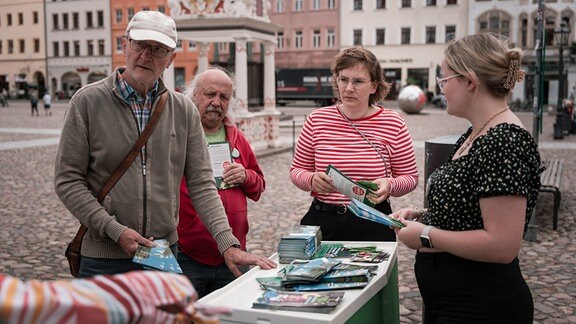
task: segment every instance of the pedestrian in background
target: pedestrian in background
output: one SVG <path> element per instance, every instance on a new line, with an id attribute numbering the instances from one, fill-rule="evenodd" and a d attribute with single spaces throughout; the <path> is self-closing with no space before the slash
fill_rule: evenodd
<path id="1" fill-rule="evenodd" d="M 165 87 L 160 76 L 173 62 L 176 55 L 177 35 L 175 20 L 158 11 L 142 11 L 135 14 L 128 24 L 122 43 L 126 66 L 118 68 L 108 77 L 83 87 L 74 94 L 68 106 L 56 159 L 55 174 L 56 193 L 70 212 L 87 228 L 82 244 L 79 277 L 88 277 L 99 274 L 113 274 L 143 269 L 131 260 L 139 245 L 154 246 L 153 239 L 164 239 L 168 241 L 173 253 L 177 254 L 177 231 L 180 183 L 184 174 L 189 195 L 203 223 L 218 243 L 218 249 L 233 273 L 239 272 L 238 266 L 255 264 L 267 270 L 276 265 L 264 257 L 258 257 L 241 250 L 239 241 L 233 234 L 216 188 L 198 110 L 188 98 Z M 95 197 L 144 129 L 162 96 L 167 96 L 165 107 L 152 134 L 134 161 L 105 198 L 101 205 Z"/>
<path id="2" fill-rule="evenodd" d="M 50 112 L 51 104 L 51 97 L 48 90 L 46 92 L 43 97 L 43 102 L 45 114 L 46 116 L 50 115 L 51 117 L 52 113 L 51 110 Z"/>
<path id="3" fill-rule="evenodd" d="M 30 102 L 31 106 L 31 115 L 34 116 L 39 116 L 38 109 L 38 95 L 36 91 L 34 90 L 30 92 L 29 97 Z"/>
<path id="4" fill-rule="evenodd" d="M 233 99 L 234 90 L 232 78 L 226 71 L 218 68 L 212 68 L 196 76 L 186 90 L 184 94 L 194 102 L 199 111 L 207 144 L 228 145 L 230 160 L 212 168 L 222 168 L 222 177 L 218 179 L 218 192 L 223 204 L 234 235 L 240 242 L 240 248 L 246 251 L 246 238 L 249 228 L 247 198 L 258 202 L 265 188 L 264 176 L 249 142 L 233 123 L 228 112 Z M 194 205 L 190 200 L 185 177 L 180 186 L 180 205 L 178 230 L 179 240 L 178 261 L 184 273 L 192 282 L 200 298 L 215 290 L 220 289 L 235 279 L 241 273 L 231 273 L 218 249 L 217 243 L 199 218 Z M 212 160 L 213 165 L 217 162 Z"/>
<path id="5" fill-rule="evenodd" d="M 436 80 L 447 101 L 447 113 L 468 120 L 472 125 L 457 141 L 448 161 L 433 172 L 429 178 L 427 201 L 429 207 L 426 212 L 404 209 L 392 215 L 402 221 L 406 227 L 397 230 L 399 240 L 417 251 L 414 269 L 424 305 L 424 323 L 532 323 L 534 307 L 531 292 L 521 273 L 518 256 L 525 230 L 536 203 L 540 184 L 540 158 L 536 143 L 517 117 L 508 107 L 506 98 L 517 82 L 523 80 L 524 72 L 520 70 L 522 49 L 509 49 L 508 43 L 491 34 L 483 33 L 464 37 L 448 44 L 441 67 L 442 77 Z"/>
<path id="6" fill-rule="evenodd" d="M 0 103 L 2 107 L 9 107 L 8 98 L 8 93 L 5 88 L 0 91 Z"/>
<path id="7" fill-rule="evenodd" d="M 403 196 L 416 188 L 418 181 L 418 172 L 416 164 L 413 142 L 403 117 L 395 111 L 382 107 L 378 103 L 385 98 L 390 87 L 384 80 L 379 62 L 372 52 L 362 47 L 344 49 L 334 59 L 331 66 L 335 93 L 339 101 L 336 105 L 314 110 L 308 117 L 299 136 L 290 171 L 290 178 L 295 185 L 305 191 L 310 191 L 314 199 L 309 210 L 300 221 L 302 225 L 320 225 L 324 240 L 339 241 L 396 241 L 395 232 L 387 226 L 357 217 L 346 208 L 351 199 L 336 190 L 332 183 L 332 179 L 325 173 L 330 163 L 354 181 L 364 180 L 375 183 L 378 188 L 369 193 L 368 198 L 376 204 L 375 208 L 386 214 L 392 213 L 389 198 Z"/>

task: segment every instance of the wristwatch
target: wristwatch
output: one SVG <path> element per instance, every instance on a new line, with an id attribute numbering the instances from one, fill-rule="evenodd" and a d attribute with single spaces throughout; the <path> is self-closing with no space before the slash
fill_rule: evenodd
<path id="1" fill-rule="evenodd" d="M 423 247 L 429 248 L 433 248 L 434 247 L 430 238 L 429 235 L 430 232 L 433 227 L 434 226 L 428 225 L 423 230 L 420 236 L 420 240 Z"/>

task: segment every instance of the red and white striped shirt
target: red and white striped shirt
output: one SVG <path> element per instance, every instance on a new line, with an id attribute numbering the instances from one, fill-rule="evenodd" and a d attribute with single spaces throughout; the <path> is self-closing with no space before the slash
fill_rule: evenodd
<path id="1" fill-rule="evenodd" d="M 405 121 L 401 115 L 389 109 L 381 107 L 377 113 L 367 117 L 350 121 L 376 146 L 386 161 L 385 163 L 376 151 L 343 116 L 335 105 L 314 110 L 308 117 L 299 136 L 294 156 L 290 170 L 290 178 L 295 185 L 305 191 L 312 191 L 312 178 L 315 172 L 325 172 L 330 163 L 354 181 L 362 180 L 371 181 L 382 178 L 387 178 L 391 184 L 391 196 L 397 197 L 407 194 L 416 188 L 418 181 L 418 172 L 415 159 L 414 146 Z M 327 193 L 321 193 L 311 192 L 311 195 L 326 203 L 336 204 L 343 203 L 348 204 L 351 200 L 339 192 Z"/>

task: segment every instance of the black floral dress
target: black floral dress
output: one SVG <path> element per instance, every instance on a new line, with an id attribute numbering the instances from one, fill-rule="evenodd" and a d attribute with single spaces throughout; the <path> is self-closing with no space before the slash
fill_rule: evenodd
<path id="1" fill-rule="evenodd" d="M 472 130 L 470 129 L 458 140 L 448 162 L 433 172 L 429 179 L 428 205 L 429 209 L 424 218 L 423 222 L 444 230 L 455 231 L 466 231 L 484 228 L 479 201 L 483 197 L 507 195 L 518 195 L 527 197 L 526 218 L 527 223 L 535 206 L 540 184 L 540 158 L 536 144 L 531 136 L 525 129 L 513 124 L 499 124 L 475 140 L 465 156 L 452 160 L 453 155 L 463 143 Z M 424 323 L 533 323 L 533 299 L 529 288 L 524 279 L 520 269 L 518 257 L 508 264 L 481 262 L 464 259 L 448 253 L 420 253 L 416 254 L 415 273 L 424 304 Z"/>
<path id="2" fill-rule="evenodd" d="M 453 155 L 463 143 L 472 130 L 471 128 L 458 140 L 448 162 L 441 166 L 430 176 L 428 188 L 428 212 L 425 216 L 424 223 L 446 230 L 455 231 L 461 231 L 474 230 L 483 228 L 479 199 L 485 197 L 508 195 L 519 195 L 527 197 L 526 220 L 527 224 L 535 206 L 540 184 L 540 158 L 536 144 L 531 136 L 525 129 L 513 124 L 499 124 L 488 131 L 486 135 L 480 136 L 473 142 L 468 154 L 452 161 Z"/>

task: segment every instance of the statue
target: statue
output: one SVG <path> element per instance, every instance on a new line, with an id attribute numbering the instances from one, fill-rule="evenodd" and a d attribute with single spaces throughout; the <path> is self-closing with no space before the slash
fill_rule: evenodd
<path id="1" fill-rule="evenodd" d="M 408 85 L 401 90 L 398 96 L 399 106 L 401 110 L 408 114 L 416 114 L 420 112 L 424 106 L 426 102 L 426 97 L 424 93 L 418 86 L 412 85 Z"/>

